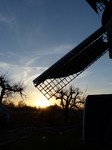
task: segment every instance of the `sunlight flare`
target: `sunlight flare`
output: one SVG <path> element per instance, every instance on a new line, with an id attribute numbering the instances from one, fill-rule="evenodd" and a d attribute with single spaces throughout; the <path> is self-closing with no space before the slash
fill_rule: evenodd
<path id="1" fill-rule="evenodd" d="M 37 107 L 41 107 L 44 108 L 48 106 L 50 106 L 50 101 L 46 99 L 41 99 L 37 101 Z"/>

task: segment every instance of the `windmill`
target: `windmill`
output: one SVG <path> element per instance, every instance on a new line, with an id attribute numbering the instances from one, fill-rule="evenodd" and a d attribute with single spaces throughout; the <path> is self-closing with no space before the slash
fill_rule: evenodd
<path id="1" fill-rule="evenodd" d="M 112 58 L 112 29 L 111 31 L 112 23 L 112 0 L 86 0 L 86 1 L 98 15 L 101 15 L 101 18 L 102 26 L 93 33 L 87 38 L 69 52 L 49 68 L 34 80 L 33 81 L 34 84 L 38 89 L 48 100 L 56 94 L 57 88 L 60 90 L 70 83 L 73 80 L 96 61 L 103 55 L 108 51 L 109 51 L 109 56 L 111 60 Z M 83 123 L 84 124 L 83 129 L 83 141 L 86 142 L 91 142 L 93 141 L 98 143 L 99 142 L 108 142 L 109 136 L 111 135 L 112 137 L 112 108 L 111 110 L 112 103 L 111 98 L 112 100 L 112 94 L 108 94 L 110 95 L 92 95 L 87 97 L 84 110 Z"/>
<path id="2" fill-rule="evenodd" d="M 35 79 L 33 81 L 34 84 L 37 88 L 48 100 L 56 94 L 57 88 L 60 90 L 63 88 L 78 76 L 86 69 L 90 66 L 96 61 L 104 54 L 109 50 L 109 54 L 111 59 L 112 57 L 112 42 L 110 42 L 112 37 L 112 33 L 110 30 L 112 29 L 110 29 L 112 22 L 111 15 L 112 17 L 111 9 L 112 3 L 111 1 L 103 0 L 86 0 L 89 4 L 94 10 L 97 14 L 102 13 L 102 26 L 93 33 L 87 38 L 69 52 L 54 64 L 45 71 Z M 108 14 L 109 12 L 109 16 Z"/>

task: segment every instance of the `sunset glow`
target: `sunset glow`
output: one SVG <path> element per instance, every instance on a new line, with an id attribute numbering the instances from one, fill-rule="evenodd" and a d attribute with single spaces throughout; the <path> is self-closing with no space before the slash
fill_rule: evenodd
<path id="1" fill-rule="evenodd" d="M 50 106 L 50 101 L 45 99 L 41 99 L 43 100 L 38 100 L 37 103 L 37 107 L 41 107 L 44 108 L 48 106 Z"/>
<path id="2" fill-rule="evenodd" d="M 41 84 L 36 88 L 33 82 L 34 80 L 50 67 L 63 57 L 94 32 L 102 26 L 101 18 L 95 12 L 88 3 L 84 0 L 80 1 L 76 0 L 59 0 L 61 1 L 46 0 L 0 0 L 0 32 L 1 36 L 0 45 L 0 68 L 1 74 L 7 74 L 12 83 L 17 83 L 21 81 L 24 85 L 25 89 L 24 90 L 26 97 L 24 101 L 28 106 L 45 107 L 51 105 L 59 104 L 60 106 L 60 101 L 56 100 L 55 97 L 51 97 L 48 101 L 45 96 L 44 98 L 45 93 L 43 90 L 43 94 L 40 92 L 41 88 Z M 96 94 L 107 94 L 112 93 L 112 61 L 109 57 L 108 51 L 93 64 L 89 67 L 70 83 L 71 84 L 76 87 L 79 87 L 83 92 L 87 90 L 87 95 Z M 22 98 L 18 95 L 14 99 L 15 105 L 18 105 L 18 101 Z M 52 86 L 55 87 L 55 81 Z M 102 12 L 101 10 L 100 16 Z M 70 57 L 74 54 L 74 52 Z M 61 84 L 63 85 L 63 81 Z M 47 87 L 44 88 L 47 89 Z"/>

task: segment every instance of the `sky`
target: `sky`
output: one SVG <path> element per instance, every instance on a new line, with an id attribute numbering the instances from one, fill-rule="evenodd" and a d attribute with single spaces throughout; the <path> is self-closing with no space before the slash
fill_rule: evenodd
<path id="1" fill-rule="evenodd" d="M 10 78 L 16 81 L 23 81 L 26 86 L 26 93 L 29 98 L 25 100 L 25 104 L 26 103 L 33 106 L 42 105 L 41 101 L 47 104 L 51 104 L 55 103 L 55 100 L 50 100 L 50 102 L 36 89 L 33 84 L 33 80 L 68 52 L 76 46 L 101 26 L 101 17 L 98 16 L 85 0 L 55 0 L 6 0 L 0 0 L 0 73 L 2 74 L 7 72 Z M 112 61 L 109 57 L 109 53 L 107 53 L 103 56 L 96 62 L 85 71 L 77 78 L 73 82 L 74 86 L 79 88 L 83 91 L 87 90 L 87 94 L 101 94 L 112 93 L 112 81 L 111 77 L 112 73 Z"/>

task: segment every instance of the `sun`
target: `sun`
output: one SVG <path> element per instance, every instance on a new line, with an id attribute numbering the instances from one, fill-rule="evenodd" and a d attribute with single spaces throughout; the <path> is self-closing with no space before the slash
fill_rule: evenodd
<path id="1" fill-rule="evenodd" d="M 37 107 L 41 107 L 44 108 L 48 106 L 50 106 L 50 101 L 45 99 L 40 99 L 42 100 L 38 100 L 37 103 Z"/>

